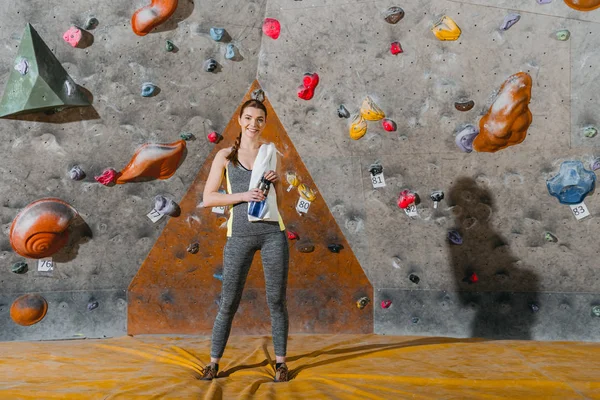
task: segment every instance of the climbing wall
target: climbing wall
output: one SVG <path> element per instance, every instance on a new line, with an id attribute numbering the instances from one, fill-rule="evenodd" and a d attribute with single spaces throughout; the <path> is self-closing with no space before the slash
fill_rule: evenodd
<path id="1" fill-rule="evenodd" d="M 373 288 L 367 310 L 355 307 L 357 292 L 330 296 L 351 305 L 360 325 L 381 334 L 472 336 L 539 339 L 599 340 L 600 292 L 594 239 L 600 232 L 600 205 L 593 183 L 600 156 L 597 68 L 600 10 L 592 0 L 581 11 L 565 0 L 418 0 L 358 2 L 335 0 L 180 1 L 172 16 L 142 37 L 132 32 L 131 17 L 147 1 L 101 3 L 83 0 L 72 3 L 35 1 L 5 3 L 0 21 L 0 85 L 3 91 L 12 75 L 24 69 L 17 58 L 24 30 L 29 22 L 92 104 L 47 114 L 23 115 L 0 120 L 0 214 L 2 225 L 0 236 L 0 340 L 24 340 L 116 336 L 125 334 L 134 317 L 156 312 L 157 303 L 137 304 L 127 289 L 171 224 L 180 223 L 181 216 L 164 216 L 155 223 L 148 216 L 157 194 L 181 203 L 216 148 L 206 137 L 212 131 L 222 133 L 256 78 L 319 193 L 323 212 L 334 217 L 339 241 L 344 241 L 361 267 Z M 16 254 L 9 242 L 10 228 L 18 213 L 37 199 L 59 198 L 79 212 L 67 245 L 52 256 L 53 270 L 48 271 L 35 259 Z M 93 179 L 110 167 L 120 172 L 143 143 L 175 143 L 186 132 L 186 149 L 173 177 L 105 186 Z M 12 303 L 26 293 L 44 297 L 48 309 L 42 320 L 30 326 L 17 325 L 9 314 Z M 320 327 L 334 327 L 330 306 L 311 283 L 304 298 Z M 177 264 L 179 247 L 191 244 L 192 237 L 165 242 L 161 262 Z M 74 48 L 62 38 L 71 26 L 84 27 L 89 16 L 98 18 Z M 262 32 L 264 18 L 278 19 L 282 29 L 276 40 Z M 220 282 L 209 274 L 207 280 L 211 313 Z M 386 21 L 386 11 L 401 6 L 404 16 L 394 24 Z M 319 74 L 317 87 L 300 89 L 306 73 Z M 20 299 L 19 306 L 45 308 L 38 296 Z M 210 27 L 223 27 L 227 33 L 219 42 L 210 37 Z M 82 180 L 72 180 L 68 172 L 77 165 L 86 173 Z M 206 247 L 217 259 L 223 238 Z M 383 181 L 371 175 L 373 163 L 383 172 Z M 232 60 L 225 57 L 228 43 L 238 52 Z M 434 209 L 433 191 L 445 192 Z M 175 314 L 188 329 L 191 316 Z M 257 323 L 254 327 L 268 334 L 268 324 Z M 242 314 L 236 328 L 244 333 Z M 208 58 L 217 63 L 206 71 Z"/>

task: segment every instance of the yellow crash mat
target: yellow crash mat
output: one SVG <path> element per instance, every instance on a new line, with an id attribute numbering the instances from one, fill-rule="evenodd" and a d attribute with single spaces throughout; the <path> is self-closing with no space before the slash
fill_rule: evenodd
<path id="1" fill-rule="evenodd" d="M 273 383 L 275 358 L 270 336 L 231 336 L 220 365 L 219 378 L 212 381 L 198 381 L 204 365 L 209 361 L 210 337 L 142 336 L 95 340 L 77 340 L 42 342 L 0 342 L 0 399 L 222 399 L 245 398 L 274 399 L 600 399 L 600 344 L 575 342 L 489 341 L 474 339 L 434 338 L 367 335 L 292 335 L 288 343 L 288 363 L 292 379 L 286 383 Z"/>

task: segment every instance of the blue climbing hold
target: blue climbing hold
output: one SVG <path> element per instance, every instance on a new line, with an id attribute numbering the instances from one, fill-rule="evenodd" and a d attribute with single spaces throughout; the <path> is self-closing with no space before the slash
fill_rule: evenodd
<path id="1" fill-rule="evenodd" d="M 141 92 L 141 96 L 144 97 L 149 97 L 153 95 L 156 91 L 156 87 L 154 84 L 150 83 L 144 83 L 142 86 Z"/>
<path id="2" fill-rule="evenodd" d="M 222 40 L 222 37 L 223 39 L 225 33 L 225 29 L 223 28 L 219 28 L 211 27 L 210 30 L 210 35 L 213 40 L 218 41 Z"/>
<path id="3" fill-rule="evenodd" d="M 222 283 L 223 281 L 223 275 L 220 273 L 217 273 L 213 274 L 213 277 L 221 281 Z"/>
<path id="4" fill-rule="evenodd" d="M 588 193 L 592 191 L 595 186 L 596 176 L 594 172 L 585 169 L 583 163 L 579 161 L 566 161 L 561 164 L 558 175 L 555 176 L 547 181 L 547 187 L 550 194 L 558 199 L 561 204 L 578 204 L 582 202 Z"/>
<path id="5" fill-rule="evenodd" d="M 236 49 L 234 45 L 230 43 L 229 43 L 226 48 L 225 58 L 230 60 L 236 57 Z"/>

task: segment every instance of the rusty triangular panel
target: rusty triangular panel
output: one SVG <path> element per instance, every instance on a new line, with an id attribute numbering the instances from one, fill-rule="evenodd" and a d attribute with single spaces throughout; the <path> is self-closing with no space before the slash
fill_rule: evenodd
<path id="1" fill-rule="evenodd" d="M 231 145 L 239 133 L 237 119 L 241 103 L 223 133 L 224 140 L 211 152 L 188 191 L 180 203 L 181 215 L 168 221 L 162 233 L 129 286 L 128 305 L 128 334 L 210 334 L 218 310 L 221 282 L 213 276 L 222 269 L 222 252 L 226 239 L 225 216 L 214 213 L 210 208 L 198 207 L 214 155 L 220 149 Z M 371 304 L 363 309 L 357 309 L 356 301 L 364 295 L 372 299 L 373 289 L 322 197 L 318 196 L 305 216 L 299 216 L 295 207 L 299 197 L 297 190 L 288 192 L 283 188 L 286 184 L 284 178 L 281 184 L 276 185 L 281 214 L 287 228 L 298 232 L 302 242 L 311 242 L 316 249 L 311 253 L 302 253 L 297 250 L 295 241 L 290 241 L 290 260 L 288 294 L 288 308 L 290 320 L 290 333 L 371 333 L 373 329 L 373 312 Z M 267 334 L 272 330 L 265 296 L 263 271 L 258 251 L 247 280 L 242 301 L 233 323 L 233 334 Z M 274 142 L 283 155 L 277 171 L 285 178 L 285 171 L 296 171 L 302 182 L 315 190 L 316 186 L 267 98 L 265 104 L 268 111 L 268 122 L 262 137 L 265 141 Z M 196 255 L 186 252 L 187 245 L 198 241 L 201 249 Z M 326 246 L 331 243 L 339 243 L 345 247 L 340 253 L 331 253 Z M 246 95 L 244 101 L 260 86 L 256 80 Z"/>

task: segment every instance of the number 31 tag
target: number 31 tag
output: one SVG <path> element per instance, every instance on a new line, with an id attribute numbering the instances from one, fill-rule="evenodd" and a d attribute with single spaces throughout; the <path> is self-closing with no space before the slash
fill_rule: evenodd
<path id="1" fill-rule="evenodd" d="M 573 214 L 577 220 L 583 219 L 584 218 L 591 215 L 587 207 L 583 201 L 582 203 L 570 205 L 569 206 Z"/>

